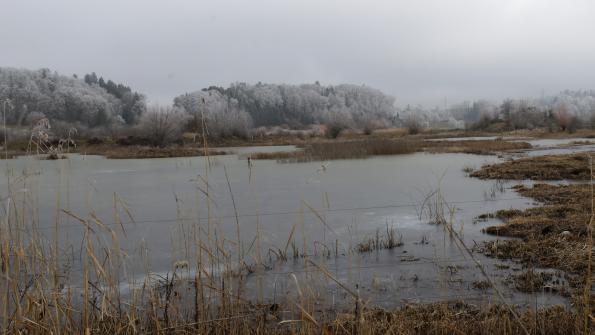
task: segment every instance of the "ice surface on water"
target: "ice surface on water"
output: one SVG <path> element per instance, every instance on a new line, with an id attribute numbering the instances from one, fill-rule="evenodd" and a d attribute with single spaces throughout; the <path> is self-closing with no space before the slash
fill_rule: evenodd
<path id="1" fill-rule="evenodd" d="M 163 274 L 171 273 L 173 263 L 187 258 L 183 231 L 189 232 L 194 226 L 207 230 L 207 202 L 204 195 L 206 185 L 199 180 L 208 179 L 211 221 L 217 227 L 219 239 L 236 240 L 236 221 L 223 167 L 227 169 L 239 216 L 242 244 L 247 250 L 255 241 L 257 220 L 260 227 L 263 256 L 271 248 L 284 248 L 292 231 L 297 245 L 307 239 L 311 253 L 315 242 L 339 253 L 339 258 L 314 257 L 347 284 L 360 286 L 367 297 L 381 306 L 397 305 L 405 301 L 429 301 L 470 295 L 481 298 L 483 292 L 470 289 L 471 282 L 483 279 L 469 258 L 446 233 L 443 226 L 429 224 L 420 214 L 419 205 L 428 193 L 439 188 L 446 201 L 452 203 L 455 209 L 454 226 L 469 246 L 494 237 L 483 234 L 482 229 L 497 222 L 474 222 L 475 216 L 505 208 L 527 208 L 534 203 L 507 189 L 513 184 L 506 184 L 503 192 L 497 192 L 493 198 L 486 198 L 486 190 L 493 189 L 493 182 L 469 178 L 462 170 L 466 165 L 478 168 L 483 164 L 498 162 L 497 157 L 462 154 L 417 154 L 377 157 L 358 160 L 336 160 L 323 173 L 317 172 L 320 162 L 283 164 L 270 160 L 256 160 L 250 170 L 244 159 L 235 155 L 213 156 L 210 169 L 202 157 L 185 158 L 111 160 L 96 156 L 71 156 L 69 160 L 43 161 L 20 158 L 8 161 L 11 168 L 19 174 L 24 168 L 41 173 L 29 177 L 29 188 L 39 203 L 40 226 L 47 231 L 49 241 L 55 223 L 57 196 L 62 207 L 83 216 L 93 211 L 106 223 L 114 224 L 113 193 L 125 200 L 137 223 L 125 222 L 126 236 L 114 225 L 129 256 L 129 271 L 141 277 L 145 272 L 139 250 L 140 241 L 145 241 L 151 271 Z M 285 289 L 292 292 L 287 279 L 291 272 L 305 279 L 307 266 L 299 260 L 273 264 L 271 269 L 259 276 L 251 276 L 246 279 L 247 295 L 255 294 L 258 279 L 265 282 L 269 295 L 278 295 Z M 386 232 L 387 228 L 394 228 L 404 245 L 393 250 L 350 255 L 346 252 L 360 242 Z M 62 236 L 59 243 L 79 248 L 83 230 L 73 219 L 63 216 L 60 225 Z M 506 272 L 495 270 L 496 261 L 476 254 L 498 281 L 504 279 Z M 544 294 L 537 297 L 538 303 L 558 303 L 560 297 Z M 506 291 L 510 298 L 520 302 L 527 297 L 514 291 Z M 341 290 L 328 283 L 329 296 L 338 295 Z M 265 149 L 241 148 L 240 154 Z M 0 185 L 5 190 L 6 179 L 1 180 Z M 228 245 L 230 252 L 235 253 L 235 248 Z M 127 222 L 127 216 L 121 213 L 121 218 Z M 72 280 L 77 281 L 75 269 Z"/>

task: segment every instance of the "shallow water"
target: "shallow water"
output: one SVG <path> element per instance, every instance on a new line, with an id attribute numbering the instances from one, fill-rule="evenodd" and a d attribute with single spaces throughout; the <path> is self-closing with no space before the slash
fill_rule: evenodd
<path id="1" fill-rule="evenodd" d="M 527 156 L 531 157 L 547 155 L 557 155 L 577 153 L 590 152 L 595 151 L 595 144 L 592 139 L 586 138 L 569 138 L 565 139 L 541 139 L 527 140 L 526 142 L 530 143 L 534 149 L 523 151 Z M 582 142 L 593 143 L 591 144 L 581 144 L 573 145 L 574 142 Z"/>
<path id="2" fill-rule="evenodd" d="M 525 140 L 529 143 L 534 147 L 539 148 L 543 148 L 561 146 L 573 144 L 575 142 L 586 142 L 593 143 L 594 140 L 591 138 L 565 138 L 561 139 L 537 139 Z"/>
<path id="3" fill-rule="evenodd" d="M 257 160 L 250 165 L 241 157 L 252 150 L 288 150 L 282 148 L 242 148 L 234 155 L 210 157 L 210 169 L 205 157 L 109 160 L 102 157 L 71 155 L 68 160 L 44 161 L 24 157 L 7 161 L 12 180 L 28 171 L 27 182 L 13 185 L 13 201 L 37 204 L 40 227 L 49 241 L 53 240 L 57 214 L 62 208 L 85 218 L 93 211 L 105 223 L 117 231 L 127 258 L 128 279 L 142 279 L 148 267 L 153 272 L 165 274 L 172 271 L 174 262 L 194 259 L 196 251 L 193 247 L 195 232 L 200 228 L 203 238 L 215 236 L 232 256 L 237 258 L 237 226 L 239 221 L 241 250 L 247 263 L 254 263 L 257 253 L 271 268 L 247 277 L 245 295 L 254 298 L 260 293 L 272 300 L 295 294 L 295 283 L 291 275 L 326 294 L 320 296 L 321 303 L 332 305 L 350 301 L 342 290 L 302 260 L 279 262 L 270 250 L 285 249 L 291 235 L 300 249 L 305 241 L 307 252 L 317 262 L 325 265 L 337 279 L 351 287 L 359 286 L 363 297 L 376 305 L 391 307 L 407 302 L 422 302 L 459 298 L 476 301 L 492 301 L 494 292 L 472 289 L 473 282 L 485 280 L 469 257 L 441 225 L 428 224 L 428 217 L 420 216 L 421 204 L 427 195 L 438 188 L 453 210 L 454 229 L 459 232 L 469 248 L 484 240 L 496 238 L 482 233 L 481 229 L 498 222 L 474 222 L 475 216 L 505 208 L 525 208 L 534 204 L 505 187 L 502 191 L 494 182 L 468 178 L 462 169 L 499 161 L 496 157 L 464 154 L 431 154 L 421 153 L 354 160 L 284 164 L 269 160 Z M 76 286 L 79 281 L 77 259 L 84 229 L 76 220 L 63 213 L 59 215 L 59 241 L 65 256 L 71 264 L 71 284 Z M 512 270 L 497 270 L 494 265 L 503 263 L 475 254 L 510 301 L 534 305 L 565 303 L 560 297 L 546 293 L 530 295 L 517 293 L 502 283 Z M 384 234 L 388 228 L 394 228 L 404 244 L 400 247 L 361 254 L 353 252 L 358 242 Z M 135 221 L 130 222 L 120 204 L 119 216 L 123 222 L 125 233 L 115 221 L 114 210 L 114 194 L 127 202 Z M 226 171 L 233 194 L 233 201 L 227 184 Z M 329 250 L 331 257 L 321 256 L 323 250 Z M 5 198 L 6 177 L 1 185 Z M 515 269 L 521 267 L 507 262 Z"/>

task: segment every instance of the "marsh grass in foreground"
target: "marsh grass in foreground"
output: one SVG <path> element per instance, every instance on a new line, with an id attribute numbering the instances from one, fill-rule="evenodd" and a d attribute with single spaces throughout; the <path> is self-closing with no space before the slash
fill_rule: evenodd
<path id="1" fill-rule="evenodd" d="M 155 274 L 148 269 L 134 281 L 124 277 L 128 257 L 121 246 L 127 229 L 119 216 L 128 214 L 126 204 L 114 193 L 113 208 L 115 225 L 107 224 L 93 212 L 83 217 L 64 210 L 55 216 L 75 220 L 85 232 L 75 243 L 82 248 L 75 253 L 82 268 L 75 270 L 82 277 L 73 284 L 68 281 L 69 265 L 63 262 L 64 251 L 59 242 L 63 235 L 58 218 L 53 229 L 54 240 L 45 238 L 35 215 L 36 203 L 29 201 L 14 203 L 0 225 L 0 324 L 6 333 L 48 334 L 192 334 L 383 334 L 390 333 L 413 334 L 519 334 L 574 334 L 587 333 L 592 325 L 584 326 L 584 318 L 580 309 L 548 308 L 535 311 L 505 305 L 490 305 L 474 306 L 463 303 L 443 303 L 407 306 L 391 310 L 376 309 L 366 303 L 355 289 L 346 286 L 321 265 L 316 265 L 308 255 L 308 245 L 300 252 L 292 231 L 287 239 L 282 239 L 283 260 L 288 261 L 287 253 L 291 245 L 295 255 L 309 260 L 311 275 L 300 277 L 290 273 L 293 283 L 278 300 L 250 299 L 245 293 L 245 276 L 258 275 L 267 268 L 259 249 L 261 237 L 257 230 L 252 253 L 236 260 L 236 255 L 245 252 L 238 238 L 226 238 L 217 228 L 217 218 L 209 216 L 203 225 L 193 222 L 176 222 L 177 229 L 185 233 L 182 253 L 188 258 L 175 262 L 167 274 Z M 320 305 L 326 282 L 334 282 L 354 305 L 330 308 Z M 368 248 L 372 250 L 396 248 L 402 242 L 387 224 L 385 237 L 378 235 Z M 14 184 L 9 184 L 9 195 L 16 199 L 23 181 L 18 179 Z M 444 212 L 440 196 L 434 203 L 432 213 Z M 210 206 L 210 184 L 205 181 L 205 202 Z M 323 256 L 332 257 L 328 246 L 324 246 Z M 130 291 L 123 290 L 123 282 L 131 287 Z M 139 253 L 147 255 L 142 245 Z M 255 263 L 242 263 L 251 258 Z"/>

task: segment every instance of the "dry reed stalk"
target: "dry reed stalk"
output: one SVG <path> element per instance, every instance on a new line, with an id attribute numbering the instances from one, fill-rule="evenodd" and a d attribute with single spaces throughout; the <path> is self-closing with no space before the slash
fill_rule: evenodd
<path id="1" fill-rule="evenodd" d="M 237 251 L 237 256 L 238 262 L 237 266 L 239 271 L 241 271 L 242 261 L 244 257 L 242 251 L 240 232 L 240 225 L 238 213 L 234 195 L 231 186 L 226 166 L 224 164 L 224 172 L 233 206 L 236 224 Z M 238 298 L 240 295 L 240 288 L 241 284 L 238 284 Z"/>
<path id="2" fill-rule="evenodd" d="M 588 237 L 587 236 L 588 241 L 587 264 L 587 269 L 585 281 L 583 297 L 584 301 L 584 333 L 588 335 L 589 329 L 589 324 L 593 318 L 591 314 L 591 308 L 590 303 L 591 299 L 592 279 L 592 253 L 593 247 L 593 225 L 595 217 L 595 196 L 593 178 L 593 160 L 591 155 L 589 155 L 590 184 L 591 206 L 591 211 L 587 229 Z"/>
<path id="3" fill-rule="evenodd" d="M 452 228 L 452 224 L 446 225 L 446 227 L 457 242 L 457 245 L 461 247 L 469 256 L 473 261 L 484 277 L 486 279 L 497 294 L 499 298 L 504 305 L 514 317 L 523 331 L 526 335 L 530 335 L 529 331 L 526 328 L 522 321 L 518 315 L 510 306 L 502 293 L 496 286 L 487 272 L 479 260 L 474 256 L 472 251 L 470 250 L 456 231 Z"/>

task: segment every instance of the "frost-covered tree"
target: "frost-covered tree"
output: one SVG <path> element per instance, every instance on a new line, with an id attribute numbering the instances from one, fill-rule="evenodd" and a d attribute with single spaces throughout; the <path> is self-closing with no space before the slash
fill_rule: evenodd
<path id="1" fill-rule="evenodd" d="M 238 101 L 222 94 L 217 90 L 210 90 L 206 91 L 199 91 L 182 95 L 174 99 L 174 105 L 184 110 L 189 115 L 187 127 L 192 131 L 207 135 L 214 137 L 237 136 L 246 136 L 248 131 L 252 126 L 252 121 L 250 115 L 246 112 L 239 108 Z"/>
<path id="2" fill-rule="evenodd" d="M 202 96 L 205 100 L 207 106 L 214 105 L 205 95 L 217 101 L 226 99 L 228 108 L 247 113 L 256 127 L 285 125 L 292 128 L 299 128 L 314 124 L 330 124 L 356 128 L 377 128 L 389 126 L 395 115 L 394 98 L 384 94 L 380 91 L 366 86 L 349 85 L 323 86 L 318 83 L 301 85 L 271 84 L 258 83 L 254 85 L 243 83 L 234 83 L 229 88 L 213 87 L 204 90 L 202 95 L 198 92 L 192 93 L 195 97 Z M 186 108 L 191 114 L 201 109 L 195 106 L 197 100 L 193 101 L 187 94 L 175 98 L 175 104 Z M 208 108 L 210 112 L 216 108 Z"/>
<path id="3" fill-rule="evenodd" d="M 9 124 L 21 125 L 27 120 L 30 113 L 42 113 L 52 120 L 56 120 L 82 124 L 89 127 L 109 125 L 117 115 L 132 121 L 144 111 L 144 99 L 141 95 L 130 97 L 123 96 L 119 98 L 109 93 L 105 89 L 94 83 L 87 83 L 97 80 L 91 75 L 85 76 L 85 81 L 74 77 L 60 75 L 47 69 L 43 69 L 34 71 L 30 70 L 10 68 L 0 68 L 0 100 L 10 99 L 12 106 L 6 118 Z M 134 117 L 127 116 L 124 111 L 130 110 Z"/>
<path id="4" fill-rule="evenodd" d="M 98 79 L 94 71 L 92 74 L 88 74 L 84 76 L 84 81 L 89 85 L 94 86 L 98 86 L 106 90 L 110 94 L 120 100 L 122 107 L 121 116 L 125 123 L 131 125 L 136 123 L 146 108 L 145 97 L 137 92 L 133 92 L 131 88 L 122 84 L 117 84 L 111 80 L 105 81 L 102 76 Z"/>
<path id="5" fill-rule="evenodd" d="M 167 107 L 156 105 L 149 107 L 147 111 L 141 118 L 139 126 L 142 136 L 149 140 L 154 146 L 164 146 L 180 138 L 184 125 L 187 121 L 188 115 L 181 109 L 177 107 Z"/>

